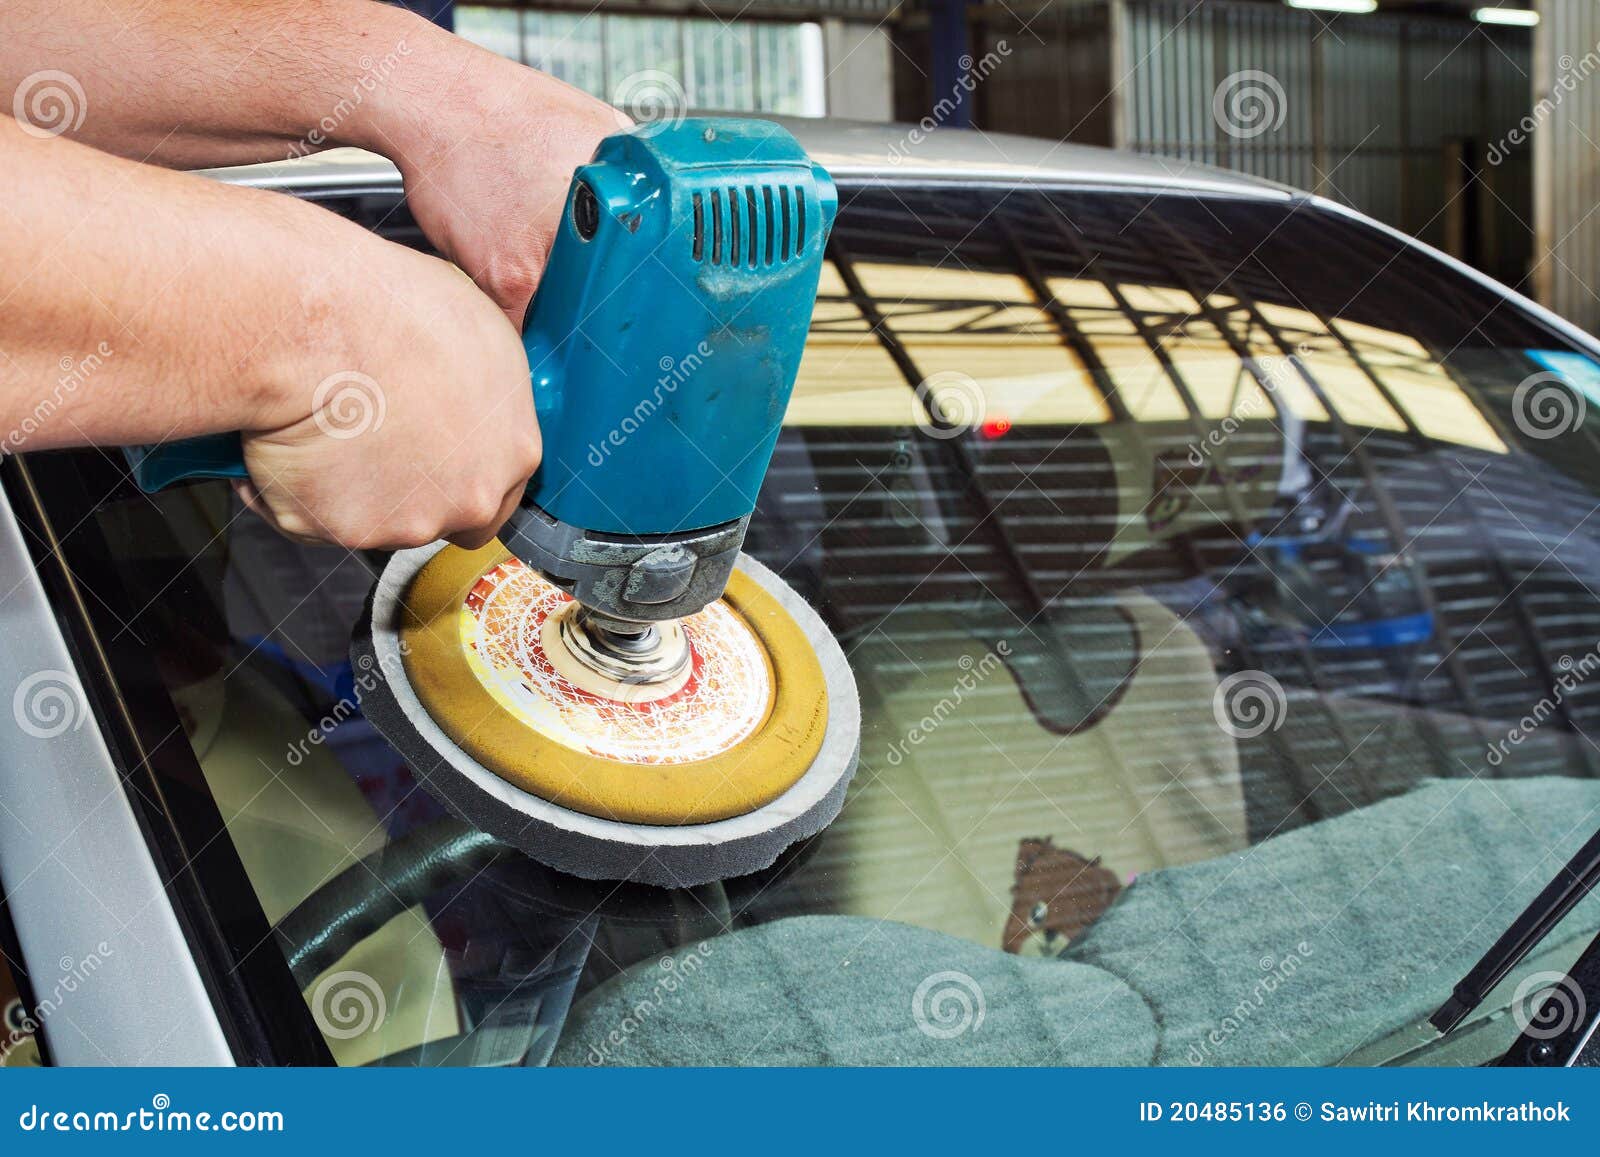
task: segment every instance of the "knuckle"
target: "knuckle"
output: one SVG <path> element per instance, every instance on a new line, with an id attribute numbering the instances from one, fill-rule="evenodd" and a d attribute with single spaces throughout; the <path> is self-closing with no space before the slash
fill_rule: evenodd
<path id="1" fill-rule="evenodd" d="M 493 298 L 504 305 L 515 305 L 524 304 L 531 299 L 539 280 L 539 271 L 523 260 L 501 260 L 491 262 L 483 277 L 485 287 Z"/>
<path id="2" fill-rule="evenodd" d="M 436 539 L 437 535 L 420 531 L 413 528 L 400 528 L 385 536 L 385 546 L 390 549 L 410 549 L 427 545 Z"/>
<path id="3" fill-rule="evenodd" d="M 402 534 L 407 547 L 424 546 L 438 539 L 447 529 L 440 519 L 420 519 L 413 522 L 409 522 L 402 525 Z"/>
<path id="4" fill-rule="evenodd" d="M 274 512 L 274 517 L 280 530 L 287 534 L 302 536 L 310 536 L 315 533 L 312 520 L 302 512 L 294 509 L 289 509 Z"/>
<path id="5" fill-rule="evenodd" d="M 461 516 L 470 528 L 482 527 L 494 519 L 498 512 L 502 494 L 484 486 L 478 486 L 466 497 L 461 506 Z"/>
<path id="6" fill-rule="evenodd" d="M 413 513 L 397 517 L 385 527 L 382 533 L 373 535 L 373 539 L 380 540 L 383 548 L 392 549 L 406 549 L 428 545 L 439 537 L 441 530 L 438 519 Z"/>
<path id="7" fill-rule="evenodd" d="M 530 431 L 521 438 L 517 451 L 517 471 L 519 481 L 531 477 L 538 469 L 542 461 L 542 440 L 537 431 Z"/>
<path id="8" fill-rule="evenodd" d="M 367 549 L 372 537 L 371 526 L 358 519 L 347 517 L 342 517 L 328 526 L 326 536 L 334 544 L 349 550 Z"/>

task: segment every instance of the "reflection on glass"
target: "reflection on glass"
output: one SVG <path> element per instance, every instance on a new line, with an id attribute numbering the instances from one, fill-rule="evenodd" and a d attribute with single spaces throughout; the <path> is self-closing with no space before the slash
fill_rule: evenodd
<path id="1" fill-rule="evenodd" d="M 881 343 L 876 338 L 857 305 L 852 303 L 836 266 L 831 262 L 824 264 L 811 330 L 784 422 L 792 426 L 845 426 L 872 425 L 908 426 L 927 422 L 926 412 Z"/>

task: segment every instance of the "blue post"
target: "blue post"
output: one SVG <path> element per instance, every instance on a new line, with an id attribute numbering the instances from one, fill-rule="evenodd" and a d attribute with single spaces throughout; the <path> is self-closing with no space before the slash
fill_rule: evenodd
<path id="1" fill-rule="evenodd" d="M 972 94 L 963 89 L 959 82 L 971 68 L 972 57 L 968 20 L 969 0 L 929 0 L 932 107 L 929 111 L 942 126 L 972 128 Z M 953 110 L 943 117 L 933 110 L 943 100 L 953 102 Z"/>

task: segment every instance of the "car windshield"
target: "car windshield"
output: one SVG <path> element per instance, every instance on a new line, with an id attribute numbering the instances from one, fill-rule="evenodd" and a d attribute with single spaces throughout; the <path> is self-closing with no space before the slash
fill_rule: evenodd
<path id="1" fill-rule="evenodd" d="M 227 832 L 192 870 L 247 881 L 223 935 L 235 959 L 293 963 L 304 1009 L 246 991 L 262 1016 L 305 1022 L 302 1044 L 346 1064 L 855 1063 L 1310 1063 L 1487 1060 L 1515 1035 L 1501 998 L 1444 1045 L 1430 1044 L 1419 1023 L 1596 820 L 1600 609 L 1588 560 L 1600 553 L 1600 457 L 1585 407 L 1600 386 L 1600 365 L 1519 304 L 1377 228 L 1300 198 L 918 184 L 845 184 L 805 361 L 745 548 L 818 609 L 853 665 L 863 708 L 860 766 L 839 820 L 763 873 L 681 893 L 564 878 L 527 859 L 461 851 L 412 893 L 382 851 L 445 832 L 457 851 L 471 842 L 363 717 L 347 646 L 383 557 L 289 543 L 241 510 L 225 483 L 197 483 L 147 498 L 121 484 L 62 538 L 101 541 L 91 587 L 126 663 L 150 668 L 132 720 L 189 796 L 209 796 Z M 1590 904 L 1529 969 L 1569 960 L 1600 918 Z M 305 964 L 306 906 L 341 937 L 338 955 Z M 67 456 L 86 479 L 117 474 L 104 454 Z M 266 931 L 295 911 L 295 933 Z"/>

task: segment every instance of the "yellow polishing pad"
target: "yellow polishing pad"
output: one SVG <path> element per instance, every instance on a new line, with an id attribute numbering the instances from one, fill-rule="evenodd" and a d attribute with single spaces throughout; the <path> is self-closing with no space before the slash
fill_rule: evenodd
<path id="1" fill-rule="evenodd" d="M 699 824 L 747 813 L 776 799 L 803 776 L 820 750 L 828 718 L 823 671 L 803 631 L 759 582 L 736 570 L 722 600 L 679 623 L 692 653 L 690 675 L 673 693 L 643 701 L 628 689 L 573 677 L 572 665 L 546 655 L 552 619 L 570 611 L 570 598 L 495 542 L 475 552 L 444 547 L 420 569 L 406 592 L 400 639 L 407 677 L 424 708 L 446 734 L 482 766 L 530 793 L 581 813 L 624 822 L 663 825 Z"/>

